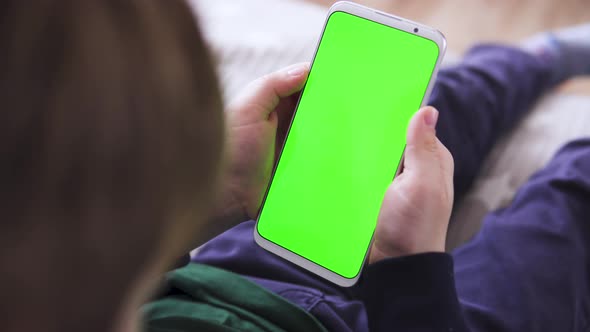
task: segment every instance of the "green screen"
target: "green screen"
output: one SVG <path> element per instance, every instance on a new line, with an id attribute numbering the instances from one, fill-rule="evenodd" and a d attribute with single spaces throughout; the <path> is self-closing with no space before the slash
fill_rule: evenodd
<path id="1" fill-rule="evenodd" d="M 410 118 L 420 107 L 438 58 L 439 48 L 433 41 L 343 12 L 335 12 L 329 18 L 274 175 L 257 223 L 257 230 L 262 237 L 345 278 L 354 278 L 360 271 L 373 234 L 384 193 L 394 177 L 405 147 L 406 128 Z"/>

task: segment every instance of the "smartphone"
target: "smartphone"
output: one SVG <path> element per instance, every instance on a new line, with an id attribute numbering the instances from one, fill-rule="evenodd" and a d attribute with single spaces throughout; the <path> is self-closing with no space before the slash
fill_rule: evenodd
<path id="1" fill-rule="evenodd" d="M 350 2 L 340 2 L 331 7 L 311 67 L 308 79 L 303 90 L 273 175 L 258 216 L 254 234 L 255 241 L 265 249 L 340 286 L 349 287 L 357 282 L 368 254 L 384 194 L 400 167 L 406 143 L 406 130 L 410 118 L 427 101 L 446 48 L 445 37 L 435 29 Z"/>

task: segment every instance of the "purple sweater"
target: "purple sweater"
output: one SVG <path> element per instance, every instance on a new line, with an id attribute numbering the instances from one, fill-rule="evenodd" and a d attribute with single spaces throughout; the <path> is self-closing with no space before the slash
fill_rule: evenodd
<path id="1" fill-rule="evenodd" d="M 366 267 L 358 284 L 351 288 L 342 288 L 313 275 L 274 255 L 267 252 L 255 244 L 252 236 L 254 221 L 247 221 L 233 228 L 204 245 L 192 260 L 199 263 L 213 265 L 242 275 L 298 305 L 319 319 L 328 330 L 340 332 L 351 331 L 435 331 L 454 332 L 467 331 L 459 304 L 455 288 L 452 257 L 444 253 L 430 253 L 399 258 L 387 259 Z"/>

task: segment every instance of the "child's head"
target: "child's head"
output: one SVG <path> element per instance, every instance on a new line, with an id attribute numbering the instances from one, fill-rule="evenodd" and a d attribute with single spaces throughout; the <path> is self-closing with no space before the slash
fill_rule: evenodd
<path id="1" fill-rule="evenodd" d="M 3 0 L 0 4 L 0 214 L 0 265 L 0 292 L 3 297 L 0 314 L 4 330 L 83 331 L 105 331 L 110 329 L 115 315 L 119 315 L 123 301 L 146 272 L 161 269 L 188 246 L 188 239 L 204 221 L 218 174 L 222 151 L 223 124 L 220 95 L 212 64 L 190 11 L 182 0 Z"/>

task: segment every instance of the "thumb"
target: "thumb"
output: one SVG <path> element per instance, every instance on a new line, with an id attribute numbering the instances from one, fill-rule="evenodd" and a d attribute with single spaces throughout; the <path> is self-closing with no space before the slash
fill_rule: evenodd
<path id="1" fill-rule="evenodd" d="M 452 159 L 448 152 L 436 136 L 436 127 L 439 113 L 434 107 L 425 107 L 420 110 L 414 115 L 409 124 L 407 132 L 407 142 L 405 154 L 403 173 L 408 174 L 414 174 L 422 177 L 431 174 L 434 168 L 447 168 L 448 161 L 445 159 Z"/>

